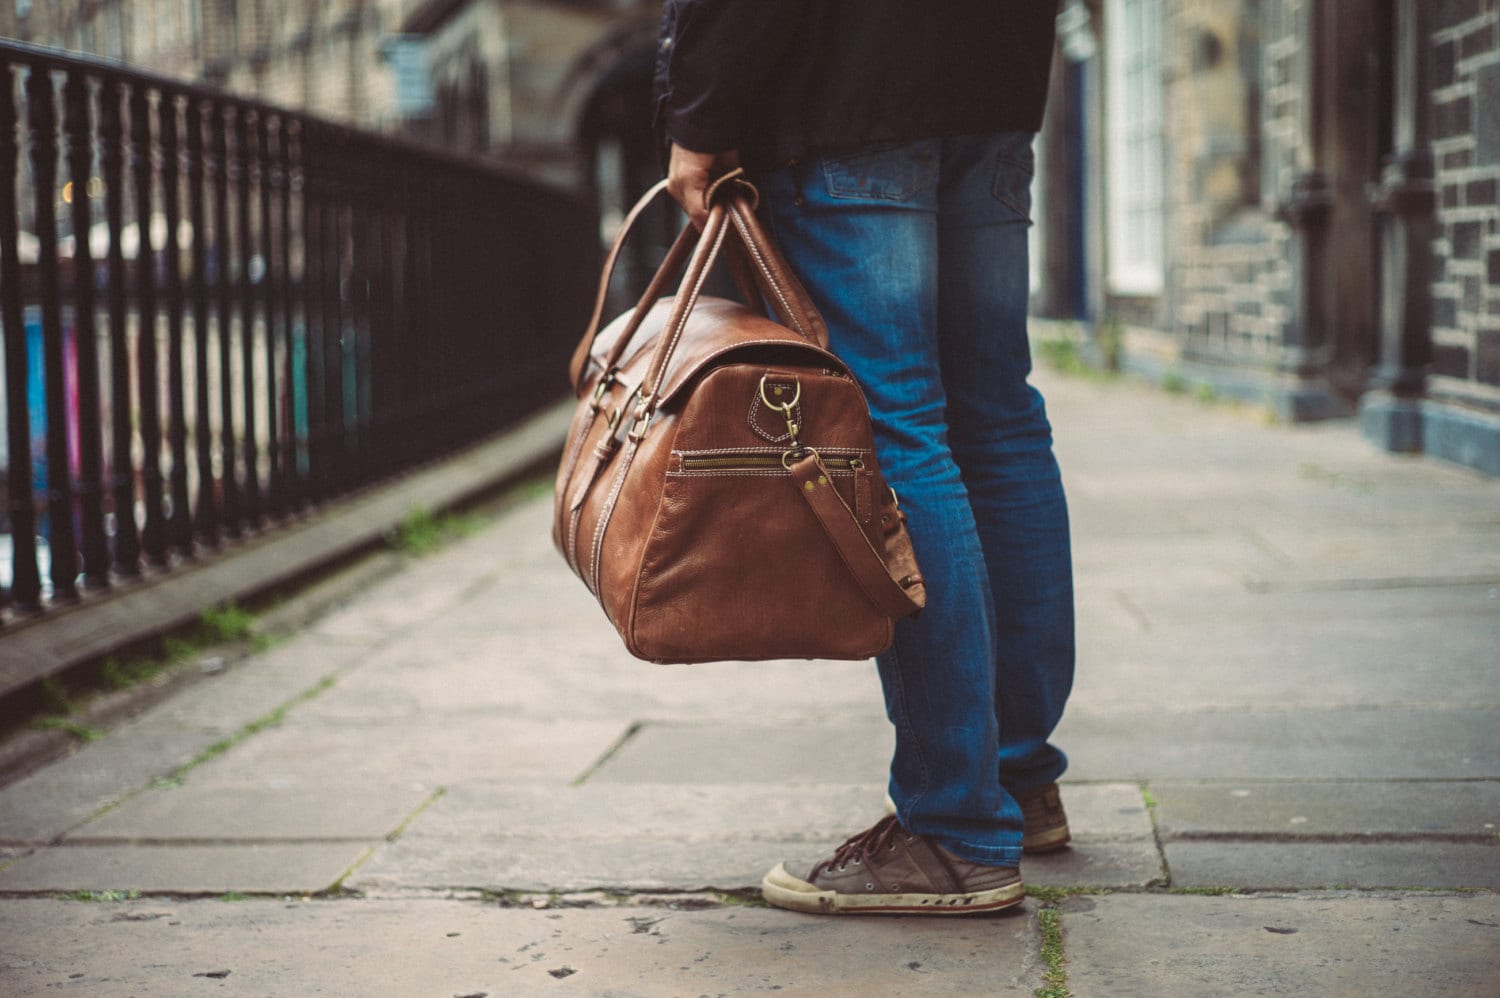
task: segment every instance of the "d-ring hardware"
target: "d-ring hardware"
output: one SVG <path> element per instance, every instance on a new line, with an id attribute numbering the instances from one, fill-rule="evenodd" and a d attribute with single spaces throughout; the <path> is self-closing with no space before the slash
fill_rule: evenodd
<path id="1" fill-rule="evenodd" d="M 791 462 L 801 460 L 811 454 L 816 460 L 822 460 L 816 449 L 809 447 L 795 447 L 784 452 L 781 459 L 783 466 L 786 470 L 791 471 Z"/>
<path id="2" fill-rule="evenodd" d="M 773 402 L 767 394 L 766 387 L 771 374 L 767 372 L 760 381 L 759 391 L 761 399 L 767 407 L 785 413 L 790 419 L 791 411 L 799 403 L 801 387 L 800 379 L 795 379 L 795 390 L 793 399 L 788 403 L 781 403 Z"/>

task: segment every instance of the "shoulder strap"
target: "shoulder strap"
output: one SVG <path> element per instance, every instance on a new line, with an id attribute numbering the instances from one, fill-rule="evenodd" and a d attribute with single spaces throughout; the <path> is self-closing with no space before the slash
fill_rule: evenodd
<path id="1" fill-rule="evenodd" d="M 920 576 L 911 576 L 899 580 L 893 577 L 884 560 L 871 544 L 852 512 L 831 484 L 831 476 L 816 453 L 809 449 L 802 457 L 789 465 L 798 492 L 805 499 L 861 588 L 873 605 L 893 618 L 899 619 L 917 612 L 925 605 L 925 586 Z"/>

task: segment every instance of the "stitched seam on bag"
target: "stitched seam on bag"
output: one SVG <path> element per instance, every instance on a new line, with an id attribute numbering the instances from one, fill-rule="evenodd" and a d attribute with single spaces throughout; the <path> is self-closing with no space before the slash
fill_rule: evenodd
<path id="1" fill-rule="evenodd" d="M 593 590 L 602 607 L 604 603 L 600 581 L 602 542 L 606 527 L 612 516 L 617 499 L 623 487 L 623 483 L 639 444 L 632 442 L 624 453 L 619 472 L 607 497 L 604 508 L 596 525 L 592 546 L 593 562 L 590 573 L 593 579 Z"/>
<path id="2" fill-rule="evenodd" d="M 557 500 L 560 506 L 565 503 L 577 469 L 577 463 L 587 437 L 593 426 L 593 420 L 589 420 L 581 429 L 565 460 L 566 470 Z M 582 574 L 578 565 L 575 551 L 577 523 L 581 512 L 581 505 L 579 510 L 573 513 L 565 542 L 563 554 L 570 568 L 578 575 Z"/>
<path id="3" fill-rule="evenodd" d="M 847 372 L 847 366 L 832 353 L 812 342 L 797 341 L 779 337 L 741 340 L 717 350 L 695 361 L 692 371 L 707 370 L 726 354 L 750 347 L 763 346 L 789 347 L 799 350 L 815 351 L 818 357 Z M 657 401 L 662 404 L 691 379 L 685 377 L 675 386 L 668 388 L 669 379 L 664 371 L 658 390 L 661 396 Z M 858 386 L 850 379 L 849 383 L 858 390 Z M 859 398 L 864 402 L 862 391 Z M 867 401 L 864 408 L 868 411 Z"/>
<path id="4" fill-rule="evenodd" d="M 706 281 L 711 268 L 705 266 L 689 293 L 687 302 L 680 319 L 672 332 L 654 388 L 653 393 L 659 396 L 667 377 L 670 361 Z M 727 228 L 720 228 L 710 253 L 710 259 L 716 258 L 727 232 Z"/>
<path id="5" fill-rule="evenodd" d="M 668 472 L 667 477 L 689 478 L 706 477 L 736 477 L 757 476 L 783 478 L 787 477 L 787 471 L 774 469 L 716 469 L 712 470 L 679 470 Z M 842 469 L 836 470 L 830 469 L 828 473 L 836 478 L 853 476 L 855 471 Z"/>
<path id="6" fill-rule="evenodd" d="M 580 578 L 584 577 L 583 568 L 577 557 L 577 534 L 583 511 L 583 506 L 582 504 L 572 512 L 569 528 L 568 547 L 572 553 L 568 559 L 575 572 Z"/>
<path id="7" fill-rule="evenodd" d="M 774 442 L 778 442 L 791 439 L 790 431 L 779 435 L 774 435 L 760 426 L 756 419 L 757 413 L 763 405 L 761 398 L 758 393 L 752 400 L 752 404 L 748 419 L 750 425 L 757 435 Z M 800 424 L 802 422 L 800 402 L 793 406 L 794 413 L 793 417 L 794 421 Z"/>
<path id="8" fill-rule="evenodd" d="M 741 232 L 742 242 L 756 259 L 777 297 L 781 302 L 784 310 L 791 323 L 804 338 L 811 339 L 813 338 L 797 319 L 786 296 L 764 258 L 752 241 L 747 227 L 736 208 L 732 212 L 732 217 L 737 229 Z"/>
<path id="9" fill-rule="evenodd" d="M 745 447 L 697 449 L 683 450 L 674 450 L 672 454 L 683 457 L 690 457 L 729 454 L 765 454 L 778 455 L 783 453 L 785 449 L 759 446 L 747 446 Z M 820 454 L 858 457 L 870 453 L 870 449 L 862 448 L 836 447 L 822 447 L 814 445 Z"/>

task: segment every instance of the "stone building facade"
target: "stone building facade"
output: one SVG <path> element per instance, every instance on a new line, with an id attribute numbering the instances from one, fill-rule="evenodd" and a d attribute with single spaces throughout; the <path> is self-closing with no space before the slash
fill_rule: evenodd
<path id="1" fill-rule="evenodd" d="M 1433 246 L 1433 358 L 1429 392 L 1436 397 L 1463 401 L 1480 388 L 1484 394 L 1475 396 L 1500 408 L 1500 191 L 1500 5 L 1493 0 L 1449 0 L 1438 4 L 1431 35 L 1433 136 L 1432 151 L 1435 161 L 1438 227 Z"/>
<path id="2" fill-rule="evenodd" d="M 92 54 L 211 85 L 366 128 L 402 134 L 464 153 L 499 159 L 535 175 L 597 195 L 607 223 L 655 178 L 659 165 L 650 132 L 650 84 L 660 0 L 241 0 L 17 0 L 0 4 L 0 36 Z"/>
<path id="3" fill-rule="evenodd" d="M 18 0 L 0 5 L 0 36 L 103 57 L 185 80 L 199 81 L 291 108 L 308 111 L 356 126 L 394 132 L 421 126 L 422 112 L 409 112 L 398 98 L 397 64 L 391 55 L 400 25 L 421 0 L 120 0 Z"/>
<path id="4" fill-rule="evenodd" d="M 1081 321 L 1091 344 L 1110 363 L 1270 405 L 1288 421 L 1358 417 L 1369 439 L 1392 450 L 1427 452 L 1500 473 L 1500 0 L 1060 0 L 1060 47 L 1048 120 L 1039 144 L 1034 305 L 1041 314 Z M 605 232 L 660 170 L 650 130 L 649 86 L 660 0 L 157 0 L 20 0 L 0 6 L 0 34 L 88 51 L 215 84 L 367 127 L 402 132 L 467 153 L 494 157 L 596 197 Z"/>
<path id="5" fill-rule="evenodd" d="M 1044 314 L 1083 320 L 1100 355 L 1127 368 L 1270 404 L 1287 420 L 1357 417 L 1370 440 L 1394 451 L 1424 451 L 1500 475 L 1500 3 L 1495 0 L 1065 0 L 1061 60 L 1042 146 L 1041 201 L 1037 305 Z M 1080 216 L 1099 233 L 1078 235 Z"/>

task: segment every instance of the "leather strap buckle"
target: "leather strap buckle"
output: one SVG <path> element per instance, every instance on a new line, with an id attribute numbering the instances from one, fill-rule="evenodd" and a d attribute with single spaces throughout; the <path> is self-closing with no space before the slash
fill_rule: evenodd
<path id="1" fill-rule="evenodd" d="M 642 395 L 640 398 L 633 414 L 633 423 L 627 437 L 633 442 L 638 443 L 645 435 L 654 417 L 655 407 L 651 404 L 654 400 L 652 396 Z"/>

